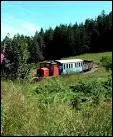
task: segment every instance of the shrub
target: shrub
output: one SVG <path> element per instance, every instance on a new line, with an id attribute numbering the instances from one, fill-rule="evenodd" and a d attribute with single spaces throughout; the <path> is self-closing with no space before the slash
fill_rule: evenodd
<path id="1" fill-rule="evenodd" d="M 17 73 L 18 75 L 18 79 L 27 79 L 29 75 L 30 69 L 29 70 L 29 65 L 25 63 L 21 63 L 21 64 L 18 69 Z"/>
<path id="2" fill-rule="evenodd" d="M 100 61 L 102 65 L 102 66 L 106 68 L 106 70 L 112 70 L 112 57 L 104 56 L 106 57 L 102 57 Z"/>
<path id="3" fill-rule="evenodd" d="M 76 110 L 80 110 L 80 97 L 79 96 L 75 96 L 72 100 L 71 103 L 73 110 L 75 107 Z"/>

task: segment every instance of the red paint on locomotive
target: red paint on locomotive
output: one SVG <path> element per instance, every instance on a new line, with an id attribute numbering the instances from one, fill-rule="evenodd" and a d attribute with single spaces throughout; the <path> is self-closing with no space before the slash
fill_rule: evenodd
<path id="1" fill-rule="evenodd" d="M 59 68 L 58 64 L 50 62 L 45 62 L 40 64 L 40 68 L 38 69 L 37 70 L 37 76 L 42 77 L 55 76 L 59 76 Z"/>

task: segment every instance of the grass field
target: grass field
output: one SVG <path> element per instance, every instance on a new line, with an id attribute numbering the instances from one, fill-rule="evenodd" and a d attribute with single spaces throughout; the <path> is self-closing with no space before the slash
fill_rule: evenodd
<path id="1" fill-rule="evenodd" d="M 70 135 L 75 136 L 79 135 L 81 136 L 86 135 L 90 136 L 97 135 L 108 135 L 106 136 L 112 135 L 112 99 L 111 72 L 107 71 L 102 67 L 100 63 L 100 59 L 104 56 L 112 56 L 112 52 L 104 52 L 106 53 L 84 54 L 79 56 L 73 57 L 68 58 L 76 58 L 91 59 L 100 66 L 98 70 L 91 74 L 77 73 L 79 74 L 62 75 L 58 77 L 52 78 L 47 78 L 37 83 L 32 83 L 28 80 L 24 81 L 18 81 L 2 80 L 1 84 L 2 92 L 2 122 L 4 135 L 27 135 L 25 136 L 34 135 Z M 34 70 L 35 66 L 33 66 L 32 73 Z"/>

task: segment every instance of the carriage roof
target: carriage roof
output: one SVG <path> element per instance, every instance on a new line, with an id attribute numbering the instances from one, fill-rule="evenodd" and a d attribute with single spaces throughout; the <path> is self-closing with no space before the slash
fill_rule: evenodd
<path id="1" fill-rule="evenodd" d="M 63 63 L 74 63 L 79 62 L 83 62 L 83 60 L 81 59 L 71 59 L 69 60 L 55 60 L 56 62 Z"/>

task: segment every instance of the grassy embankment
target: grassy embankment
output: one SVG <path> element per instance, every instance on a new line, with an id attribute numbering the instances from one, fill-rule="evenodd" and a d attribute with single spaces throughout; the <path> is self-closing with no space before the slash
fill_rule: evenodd
<path id="1" fill-rule="evenodd" d="M 1 83 L 1 87 L 3 90 L 2 97 L 3 111 L 3 115 L 4 135 L 64 135 L 112 135 L 112 108 L 111 104 L 112 100 L 112 93 L 111 80 L 108 79 L 110 72 L 107 71 L 100 65 L 99 69 L 93 73 L 89 74 L 79 73 L 78 74 L 64 75 L 54 78 L 48 78 L 41 81 L 37 83 L 31 83 L 28 81 L 17 81 L 13 82 L 8 80 L 3 80 Z M 111 52 L 105 52 L 107 53 L 87 54 L 83 54 L 74 58 L 92 59 L 93 59 L 95 63 L 100 64 L 100 59 L 104 56 L 112 56 Z M 75 57 L 68 57 L 71 58 Z"/>

